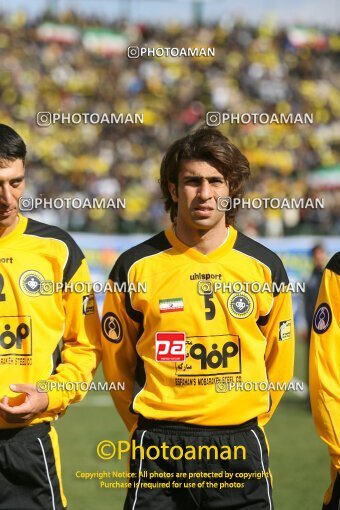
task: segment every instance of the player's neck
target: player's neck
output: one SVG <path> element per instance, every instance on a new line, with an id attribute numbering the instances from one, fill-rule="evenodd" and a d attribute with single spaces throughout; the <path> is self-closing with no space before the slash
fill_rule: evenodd
<path id="1" fill-rule="evenodd" d="M 13 223 L 7 227 L 0 227 L 0 238 L 2 238 L 8 235 L 17 227 L 19 220 L 19 216 L 16 216 L 15 221 L 13 221 Z"/>
<path id="2" fill-rule="evenodd" d="M 203 229 L 201 230 L 189 228 L 180 223 L 174 226 L 174 230 L 177 237 L 180 241 L 190 247 L 194 248 L 202 254 L 206 255 L 214 251 L 226 241 L 230 229 L 223 224 L 218 225 L 214 228 L 209 230 Z"/>

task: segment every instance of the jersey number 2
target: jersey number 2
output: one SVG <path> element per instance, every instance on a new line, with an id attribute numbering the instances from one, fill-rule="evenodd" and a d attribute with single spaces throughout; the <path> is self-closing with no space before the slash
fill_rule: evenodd
<path id="1" fill-rule="evenodd" d="M 0 302 L 6 300 L 6 295 L 1 291 L 3 291 L 4 283 L 4 278 L 2 274 L 0 274 Z"/>

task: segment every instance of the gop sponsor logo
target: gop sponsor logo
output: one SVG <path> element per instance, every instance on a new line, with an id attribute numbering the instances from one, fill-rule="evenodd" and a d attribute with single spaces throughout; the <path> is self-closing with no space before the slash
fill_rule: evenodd
<path id="1" fill-rule="evenodd" d="M 2 316 L 0 319 L 0 356 L 30 356 L 32 353 L 32 331 L 31 316 Z"/>
<path id="2" fill-rule="evenodd" d="M 227 368 L 228 364 L 229 358 L 233 358 L 237 354 L 239 350 L 237 344 L 229 341 L 224 343 L 220 352 L 217 342 L 212 344 L 211 349 L 206 347 L 204 344 L 198 343 L 192 346 L 190 350 L 190 355 L 192 358 L 200 361 L 200 368 L 203 370 L 210 368 L 214 369 L 223 368 Z"/>
<path id="3" fill-rule="evenodd" d="M 211 376 L 241 373 L 241 344 L 238 335 L 224 334 L 226 335 L 216 335 L 205 337 L 187 337 L 186 344 L 186 351 L 185 362 L 176 364 L 176 375 L 186 377 L 211 375 Z"/>
<path id="4" fill-rule="evenodd" d="M 155 337 L 156 345 L 156 361 L 165 362 L 178 362 L 185 361 L 186 357 L 186 342 L 185 340 L 186 336 L 184 332 L 157 332 Z"/>

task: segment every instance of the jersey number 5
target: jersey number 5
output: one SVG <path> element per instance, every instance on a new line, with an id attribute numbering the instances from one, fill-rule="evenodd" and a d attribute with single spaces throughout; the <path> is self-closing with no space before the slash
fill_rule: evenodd
<path id="1" fill-rule="evenodd" d="M 216 310 L 215 305 L 212 299 L 213 295 L 213 293 L 208 293 L 210 294 L 204 294 L 205 306 L 205 307 L 207 311 L 205 313 L 206 320 L 212 320 L 215 316 Z"/>

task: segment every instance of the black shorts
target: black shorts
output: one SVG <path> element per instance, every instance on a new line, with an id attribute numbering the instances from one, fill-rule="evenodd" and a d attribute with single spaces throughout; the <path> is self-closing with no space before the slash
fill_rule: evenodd
<path id="1" fill-rule="evenodd" d="M 138 427 L 132 437 L 130 453 L 130 472 L 135 477 L 129 479 L 133 486 L 128 489 L 124 510 L 273 510 L 271 480 L 268 463 L 268 451 L 264 432 L 257 424 L 256 419 L 235 427 L 202 427 L 188 424 L 140 419 Z"/>
<path id="2" fill-rule="evenodd" d="M 340 508 L 340 476 L 338 472 L 333 483 L 333 487 L 331 489 L 331 497 L 330 501 L 326 504 L 324 502 L 322 509 L 325 510 L 339 510 Z"/>
<path id="3" fill-rule="evenodd" d="M 16 429 L 0 429 L 0 510 L 66 510 L 66 501 L 64 497 L 60 480 L 60 469 L 58 439 L 55 429 L 45 422 L 33 426 Z"/>

